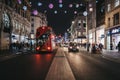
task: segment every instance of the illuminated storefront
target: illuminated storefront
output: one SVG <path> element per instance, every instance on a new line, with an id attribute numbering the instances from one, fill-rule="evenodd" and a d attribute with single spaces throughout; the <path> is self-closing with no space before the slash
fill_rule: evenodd
<path id="1" fill-rule="evenodd" d="M 96 42 L 97 44 L 102 43 L 104 46 L 104 41 L 105 37 L 104 32 L 105 34 L 104 26 L 100 26 L 102 27 L 98 27 L 100 28 L 96 30 Z"/>
<path id="2" fill-rule="evenodd" d="M 117 45 L 120 40 L 120 26 L 117 26 L 117 27 L 109 29 L 106 33 L 107 33 L 107 49 L 110 49 L 110 44 L 114 45 L 113 46 L 112 49 L 115 50 Z"/>

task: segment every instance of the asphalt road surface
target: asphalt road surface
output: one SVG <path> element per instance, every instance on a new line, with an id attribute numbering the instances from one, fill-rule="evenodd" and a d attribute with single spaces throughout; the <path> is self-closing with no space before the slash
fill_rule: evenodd
<path id="1" fill-rule="evenodd" d="M 28 54 L 17 56 L 13 58 L 0 62 L 0 80 L 44 80 L 46 76 L 52 61 L 55 54 L 56 53 L 49 53 L 47 54 Z"/>
<path id="2" fill-rule="evenodd" d="M 75 53 L 71 52 L 71 53 L 66 52 L 66 55 L 71 68 L 76 79 L 77 80 L 120 80 L 120 64 L 118 63 L 113 62 L 101 57 L 102 56 L 94 54 L 92 55 L 87 55 L 84 53 L 80 53 L 82 52 Z"/>

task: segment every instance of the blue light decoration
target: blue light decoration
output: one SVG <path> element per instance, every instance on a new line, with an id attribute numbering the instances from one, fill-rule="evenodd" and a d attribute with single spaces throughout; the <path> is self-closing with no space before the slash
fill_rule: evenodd
<path id="1" fill-rule="evenodd" d="M 38 6 L 42 6 L 42 3 L 40 2 L 38 2 Z"/>
<path id="2" fill-rule="evenodd" d="M 63 4 L 59 4 L 59 7 L 62 8 L 63 6 Z"/>
<path id="3" fill-rule="evenodd" d="M 33 10 L 33 14 L 36 15 L 38 15 L 38 11 L 37 10 Z"/>
<path id="4" fill-rule="evenodd" d="M 57 14 L 57 11 L 55 9 L 54 14 Z"/>
<path id="5" fill-rule="evenodd" d="M 25 10 L 27 10 L 27 6 L 23 6 L 23 10 L 27 11 Z"/>
<path id="6" fill-rule="evenodd" d="M 76 4 L 76 8 L 80 7 L 79 6 L 79 4 Z"/>
<path id="7" fill-rule="evenodd" d="M 20 5 L 22 2 L 21 0 L 17 0 Z"/>
<path id="8" fill-rule="evenodd" d="M 55 6 L 51 3 L 49 5 L 50 10 L 51 9 Z"/>
<path id="9" fill-rule="evenodd" d="M 96 3 L 98 3 L 98 0 L 96 0 Z"/>

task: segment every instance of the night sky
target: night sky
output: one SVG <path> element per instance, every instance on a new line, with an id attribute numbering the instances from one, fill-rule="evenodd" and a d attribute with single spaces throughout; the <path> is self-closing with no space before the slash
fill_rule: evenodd
<path id="1" fill-rule="evenodd" d="M 51 26 L 56 34 L 64 34 L 71 25 L 71 23 L 74 18 L 77 14 L 78 13 L 82 11 L 85 11 L 85 6 L 83 1 L 81 0 L 31 0 L 32 10 L 38 10 L 38 11 L 46 14 L 47 15 L 48 25 L 49 26 Z M 51 4 L 53 5 L 49 6 L 51 2 Z M 63 4 L 60 6 L 58 5 Z"/>

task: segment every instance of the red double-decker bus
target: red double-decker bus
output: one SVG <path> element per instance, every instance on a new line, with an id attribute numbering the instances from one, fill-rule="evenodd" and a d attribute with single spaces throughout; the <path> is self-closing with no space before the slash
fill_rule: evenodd
<path id="1" fill-rule="evenodd" d="M 42 52 L 40 51 L 45 52 L 52 52 L 55 48 L 56 45 L 54 41 L 54 36 L 52 28 L 49 26 L 43 26 L 38 28 L 37 27 L 36 36 L 36 51 L 38 52 Z"/>

